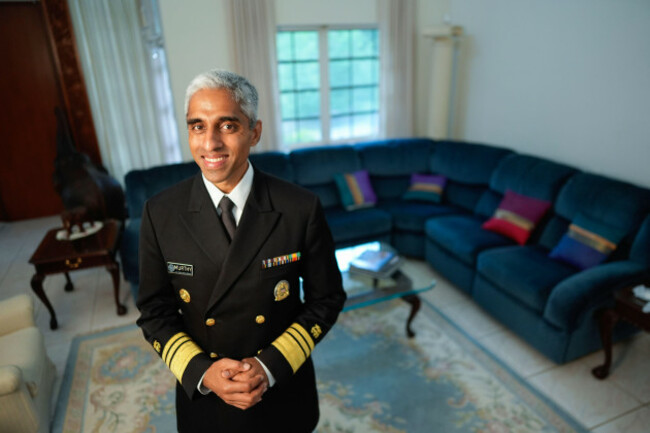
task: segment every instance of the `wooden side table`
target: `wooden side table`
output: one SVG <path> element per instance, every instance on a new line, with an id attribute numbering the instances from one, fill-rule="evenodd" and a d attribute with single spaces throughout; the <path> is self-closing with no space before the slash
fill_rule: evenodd
<path id="1" fill-rule="evenodd" d="M 120 236 L 120 223 L 115 220 L 106 220 L 102 228 L 97 233 L 75 240 L 57 240 L 56 235 L 61 228 L 49 230 L 28 262 L 35 266 L 36 272 L 31 281 L 31 287 L 34 292 L 48 309 L 51 315 L 50 324 L 50 329 L 58 329 L 58 322 L 54 310 L 43 289 L 43 282 L 46 276 L 51 274 L 64 273 L 66 278 L 65 291 L 71 292 L 74 288 L 68 272 L 100 266 L 105 266 L 111 275 L 113 283 L 115 301 L 118 315 L 124 315 L 127 310 L 119 301 L 119 263 L 116 262 L 115 257 Z"/>
<path id="2" fill-rule="evenodd" d="M 614 327 L 619 320 L 623 320 L 632 324 L 650 333 L 650 314 L 643 313 L 642 309 L 646 302 L 636 297 L 633 293 L 633 288 L 637 285 L 624 288 L 615 293 L 616 304 L 613 308 L 605 310 L 600 317 L 600 331 L 605 357 L 604 364 L 594 368 L 591 373 L 598 379 L 604 379 L 609 375 L 612 359 L 612 332 Z M 649 286 L 650 282 L 646 282 L 645 285 Z"/>

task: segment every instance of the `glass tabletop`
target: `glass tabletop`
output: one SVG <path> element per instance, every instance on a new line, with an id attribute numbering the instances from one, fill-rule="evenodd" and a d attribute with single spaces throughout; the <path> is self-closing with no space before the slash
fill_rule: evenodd
<path id="1" fill-rule="evenodd" d="M 350 271 L 350 263 L 367 250 L 380 251 L 386 250 L 396 252 L 390 245 L 380 242 L 371 242 L 336 250 L 336 257 L 343 280 L 343 286 L 348 296 L 343 311 L 355 309 L 390 300 L 399 297 L 403 297 L 417 294 L 434 288 L 436 281 L 425 277 L 423 272 L 417 272 L 418 262 L 401 256 L 399 268 L 388 278 L 378 278 Z"/>

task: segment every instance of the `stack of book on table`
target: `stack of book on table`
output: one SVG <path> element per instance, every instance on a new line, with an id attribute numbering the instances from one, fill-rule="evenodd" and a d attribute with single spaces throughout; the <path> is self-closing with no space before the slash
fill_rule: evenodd
<path id="1" fill-rule="evenodd" d="M 400 257 L 394 252 L 386 250 L 366 250 L 356 258 L 350 262 L 350 273 L 353 273 L 367 275 L 376 278 L 389 278 L 398 268 L 400 264 Z"/>

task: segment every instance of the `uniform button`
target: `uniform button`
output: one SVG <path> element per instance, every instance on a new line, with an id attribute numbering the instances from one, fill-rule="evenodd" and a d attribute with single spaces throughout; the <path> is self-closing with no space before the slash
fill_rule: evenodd
<path id="1" fill-rule="evenodd" d="M 213 326 L 215 323 L 215 319 L 211 318 L 210 318 L 208 319 L 207 319 L 205 323 L 206 323 L 207 326 Z"/>
<path id="2" fill-rule="evenodd" d="M 210 356 L 210 358 L 214 359 L 218 357 L 218 354 L 213 352 L 211 352 L 209 356 Z"/>
<path id="3" fill-rule="evenodd" d="M 262 315 L 258 315 L 255 320 L 257 324 L 263 324 L 265 321 L 265 317 Z"/>
<path id="4" fill-rule="evenodd" d="M 180 297 L 185 303 L 189 303 L 191 299 L 190 295 L 188 291 L 184 289 L 181 289 L 179 292 Z"/>
<path id="5" fill-rule="evenodd" d="M 257 355 L 260 355 L 262 353 L 262 349 L 261 349 L 257 351 Z"/>
<path id="6" fill-rule="evenodd" d="M 160 353 L 161 348 L 161 344 L 156 340 L 154 340 L 153 345 L 153 346 L 156 351 L 156 352 Z"/>

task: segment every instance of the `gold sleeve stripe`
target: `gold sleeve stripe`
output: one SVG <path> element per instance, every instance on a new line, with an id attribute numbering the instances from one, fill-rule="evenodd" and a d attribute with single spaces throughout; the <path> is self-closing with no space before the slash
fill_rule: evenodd
<path id="1" fill-rule="evenodd" d="M 170 362 L 169 367 L 172 372 L 179 382 L 182 384 L 182 377 L 185 370 L 190 361 L 198 354 L 202 353 L 202 351 L 192 340 L 185 342 Z"/>
<path id="2" fill-rule="evenodd" d="M 182 382 L 182 377 L 184 372 L 192 358 L 203 352 L 197 344 L 186 334 L 181 332 L 169 339 L 163 350 L 162 358 L 179 382 Z"/>
<path id="3" fill-rule="evenodd" d="M 300 325 L 296 323 L 295 323 L 291 325 L 290 329 L 293 329 L 299 332 L 299 333 L 306 342 L 308 345 L 311 352 L 315 348 L 315 344 L 309 333 Z"/>
<path id="4" fill-rule="evenodd" d="M 176 334 L 169 339 L 165 345 L 163 349 L 162 356 L 163 362 L 167 363 L 166 359 L 170 351 L 180 339 L 185 338 L 189 338 L 187 334 L 182 332 Z"/>
<path id="5" fill-rule="evenodd" d="M 297 371 L 310 355 L 314 346 L 313 342 L 307 333 L 301 325 L 294 323 L 279 337 L 271 344 L 277 348 L 289 363 L 294 373 Z"/>

